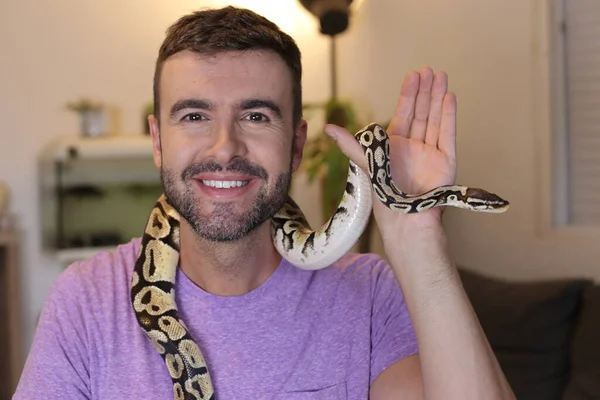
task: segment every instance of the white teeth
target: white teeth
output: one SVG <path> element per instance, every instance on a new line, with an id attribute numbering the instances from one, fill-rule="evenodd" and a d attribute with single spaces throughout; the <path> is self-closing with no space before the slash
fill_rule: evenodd
<path id="1" fill-rule="evenodd" d="M 250 181 L 227 181 L 207 180 L 202 180 L 203 184 L 210 187 L 221 188 L 228 188 L 245 186 Z"/>

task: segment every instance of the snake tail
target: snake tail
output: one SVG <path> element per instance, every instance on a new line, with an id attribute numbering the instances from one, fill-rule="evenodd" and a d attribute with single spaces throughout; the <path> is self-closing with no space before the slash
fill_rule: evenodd
<path id="1" fill-rule="evenodd" d="M 175 400 L 215 400 L 214 390 L 206 362 L 202 353 L 178 313 L 174 290 L 176 270 L 179 260 L 179 217 L 162 195 L 156 203 L 148 220 L 143 236 L 139 256 L 134 267 L 131 292 L 131 298 L 136 318 L 143 331 L 164 360 L 172 380 Z"/>

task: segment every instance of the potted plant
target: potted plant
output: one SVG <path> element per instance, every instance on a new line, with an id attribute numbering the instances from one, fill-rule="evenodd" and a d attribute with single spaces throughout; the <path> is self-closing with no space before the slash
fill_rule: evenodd
<path id="1" fill-rule="evenodd" d="M 81 135 L 88 137 L 93 137 L 101 135 L 105 133 L 105 107 L 103 103 L 84 97 L 76 101 L 67 103 L 67 108 L 72 111 L 76 112 L 79 116 L 81 125 L 80 124 Z"/>
<path id="2" fill-rule="evenodd" d="M 301 168 L 306 174 L 309 183 L 318 182 L 322 191 L 321 206 L 323 221 L 327 221 L 336 209 L 343 195 L 346 185 L 349 166 L 349 161 L 333 140 L 325 132 L 307 140 L 304 152 L 303 161 Z M 323 104 L 310 103 L 303 106 L 304 110 L 325 109 L 325 124 L 333 124 L 343 127 L 352 133 L 356 132 L 364 126 L 357 119 L 355 109 L 350 102 L 333 98 Z M 358 251 L 364 253 L 370 251 L 371 234 L 373 219 L 371 214 L 366 228 L 358 243 Z"/>

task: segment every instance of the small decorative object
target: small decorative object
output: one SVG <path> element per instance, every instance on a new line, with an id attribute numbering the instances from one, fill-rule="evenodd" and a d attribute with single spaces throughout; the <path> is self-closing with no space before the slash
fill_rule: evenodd
<path id="1" fill-rule="evenodd" d="M 0 181 L 0 216 L 6 213 L 8 208 L 9 195 L 7 186 L 4 182 Z"/>
<path id="2" fill-rule="evenodd" d="M 150 133 L 149 125 L 148 120 L 148 116 L 152 115 L 154 112 L 154 101 L 150 101 L 144 106 L 142 115 L 143 113 L 142 123 L 144 128 L 143 130 L 144 134 L 149 135 Z"/>
<path id="3" fill-rule="evenodd" d="M 87 98 L 82 98 L 77 101 L 67 103 L 67 108 L 78 113 L 80 117 L 81 127 L 81 134 L 86 137 L 94 137 L 102 135 L 106 133 L 106 119 L 105 106 L 100 102 Z"/>
<path id="4" fill-rule="evenodd" d="M 0 232 L 11 230 L 13 227 L 13 217 L 8 211 L 9 195 L 9 191 L 7 186 L 4 182 L 0 181 Z"/>

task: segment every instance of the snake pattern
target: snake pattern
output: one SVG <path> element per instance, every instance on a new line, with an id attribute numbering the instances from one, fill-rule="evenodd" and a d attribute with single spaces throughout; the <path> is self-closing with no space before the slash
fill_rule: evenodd
<path id="1" fill-rule="evenodd" d="M 366 173 L 350 160 L 346 188 L 338 207 L 330 219 L 317 230 L 312 230 L 299 206 L 289 196 L 287 202 L 271 219 L 272 234 L 275 247 L 286 260 L 299 268 L 313 270 L 324 268 L 339 259 L 352 248 L 366 227 L 372 208 L 372 192 L 385 206 L 402 213 L 416 213 L 436 207 L 449 206 L 483 212 L 504 212 L 509 206 L 509 202 L 485 190 L 457 185 L 441 186 L 420 195 L 408 195 L 399 190 L 392 180 L 390 165 L 390 147 L 388 135 L 380 125 L 373 123 L 357 132 L 354 136 L 362 146 L 367 162 Z M 142 238 L 141 247 L 133 272 L 131 286 L 131 298 L 134 314 L 141 328 L 163 359 L 172 380 L 174 400 L 215 400 L 216 396 L 207 363 L 201 351 L 178 314 L 174 291 L 176 273 L 179 261 L 179 215 L 162 194 L 157 200 L 150 213 Z"/>

